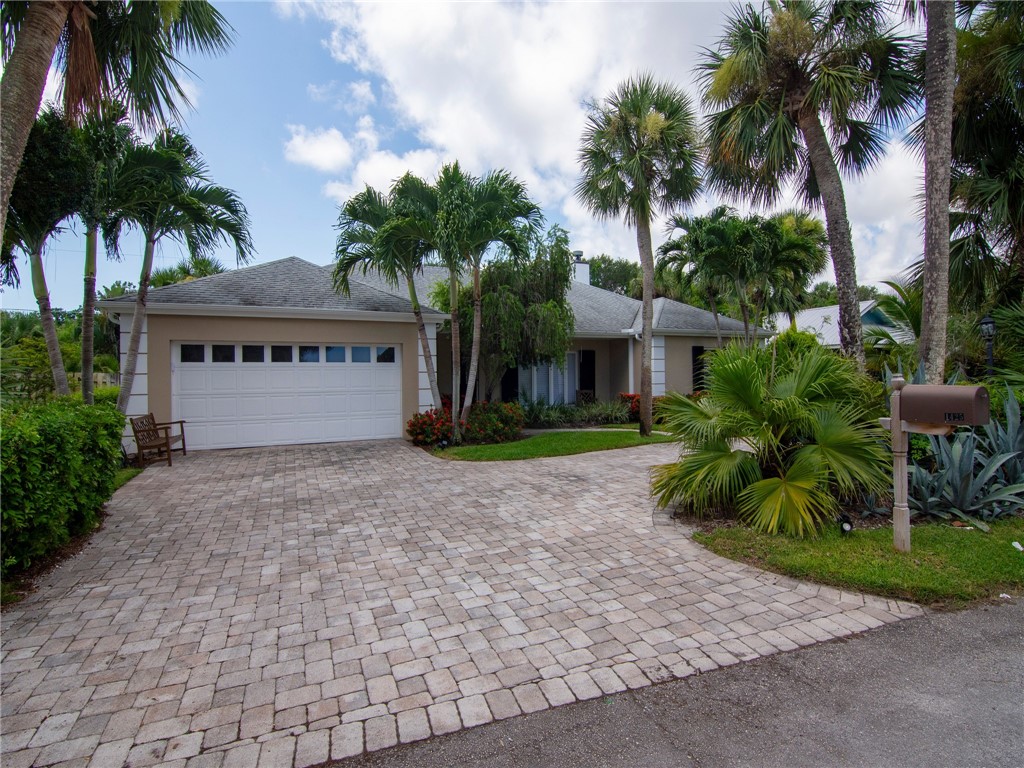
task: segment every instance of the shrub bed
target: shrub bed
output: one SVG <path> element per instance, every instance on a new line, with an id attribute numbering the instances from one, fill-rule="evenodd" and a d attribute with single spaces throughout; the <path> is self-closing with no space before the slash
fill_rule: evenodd
<path id="1" fill-rule="evenodd" d="M 639 421 L 640 413 L 640 393 L 619 393 L 619 400 L 624 403 L 629 407 L 630 417 L 630 421 Z M 660 421 L 659 412 L 659 407 L 666 398 L 663 396 L 654 396 L 652 399 L 652 407 L 653 419 L 656 423 Z"/>
<path id="2" fill-rule="evenodd" d="M 466 420 L 460 422 L 465 442 L 478 444 L 507 442 L 518 438 L 524 425 L 524 415 L 522 407 L 518 403 L 480 402 L 472 405 Z M 446 401 L 442 409 L 434 409 L 414 415 L 407 425 L 407 431 L 414 444 L 420 446 L 443 446 L 451 443 L 452 431 L 452 416 L 450 403 Z"/>
<path id="3" fill-rule="evenodd" d="M 0 529 L 0 575 L 22 569 L 68 542 L 71 537 L 94 528 L 98 520 L 98 511 L 114 490 L 115 475 L 121 464 L 121 439 L 125 417 L 109 405 L 86 406 L 68 397 L 38 405 L 14 410 L 4 409 L 0 415 L 0 471 L 3 477 L 3 505 Z"/>
<path id="4" fill-rule="evenodd" d="M 629 408 L 627 404 L 619 400 L 608 402 L 595 402 L 571 404 L 548 404 L 541 400 L 524 400 L 522 404 L 527 425 L 532 428 L 554 428 L 600 426 L 600 425 L 625 423 L 629 421 Z"/>

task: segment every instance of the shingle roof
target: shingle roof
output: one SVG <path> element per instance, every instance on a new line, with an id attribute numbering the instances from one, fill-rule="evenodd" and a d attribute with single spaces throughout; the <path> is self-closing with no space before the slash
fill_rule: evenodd
<path id="1" fill-rule="evenodd" d="M 350 292 L 347 296 L 338 294 L 334 289 L 332 279 L 333 266 L 318 266 L 296 256 L 150 290 L 146 303 L 152 308 L 168 305 L 223 306 L 281 308 L 350 311 L 370 311 L 408 313 L 412 311 L 409 299 L 393 290 L 383 290 L 370 280 L 364 281 L 360 275 L 354 275 L 350 282 Z M 134 295 L 127 295 L 114 300 L 119 303 L 134 301 Z"/>
<path id="2" fill-rule="evenodd" d="M 151 290 L 146 301 L 151 308 L 176 305 L 296 309 L 303 310 L 371 311 L 411 313 L 411 306 L 405 285 L 392 286 L 377 272 L 353 272 L 350 278 L 350 295 L 339 295 L 333 288 L 333 265 L 319 266 L 296 257 L 288 258 Z M 577 336 L 620 336 L 626 330 L 641 327 L 641 301 L 574 280 L 566 297 L 574 313 Z M 714 318 L 710 312 L 665 298 L 655 300 L 655 330 L 667 333 L 690 333 L 709 335 L 715 332 Z M 428 305 L 430 289 L 435 283 L 448 281 L 448 273 L 445 267 L 425 266 L 415 279 L 418 297 L 426 315 L 440 315 Z M 742 334 L 742 323 L 720 315 L 721 330 L 727 335 Z M 108 303 L 134 302 L 134 295 L 126 295 Z"/>

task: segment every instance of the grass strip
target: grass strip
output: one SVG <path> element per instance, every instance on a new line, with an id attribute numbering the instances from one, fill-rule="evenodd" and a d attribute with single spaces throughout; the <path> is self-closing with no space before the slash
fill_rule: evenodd
<path id="1" fill-rule="evenodd" d="M 1024 517 L 994 522 L 991 533 L 939 524 L 920 524 L 912 527 L 912 548 L 910 553 L 898 553 L 893 548 L 891 527 L 856 530 L 846 537 L 831 528 L 817 538 L 800 539 L 762 534 L 743 527 L 720 528 L 695 534 L 695 539 L 714 553 L 774 572 L 814 582 L 940 607 L 959 607 L 969 602 L 998 596 L 1002 593 L 1021 595 L 1024 591 L 1024 555 L 1012 546 L 1013 541 L 1024 543 Z"/>
<path id="2" fill-rule="evenodd" d="M 578 454 L 588 452 L 624 448 L 672 441 L 667 435 L 654 435 L 645 439 L 637 433 L 622 430 L 618 431 L 555 431 L 542 433 L 509 443 L 458 446 L 435 452 L 440 457 L 465 461 L 510 461 Z"/>

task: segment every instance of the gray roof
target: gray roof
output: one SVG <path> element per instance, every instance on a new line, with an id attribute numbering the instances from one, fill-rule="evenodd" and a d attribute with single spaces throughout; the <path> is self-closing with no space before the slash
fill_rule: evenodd
<path id="1" fill-rule="evenodd" d="M 841 345 L 839 329 L 839 304 L 802 310 L 796 313 L 795 318 L 797 330 L 814 334 L 823 346 L 838 349 Z M 788 313 L 778 313 L 771 318 L 774 325 L 780 332 L 790 327 L 790 319 Z M 859 302 L 859 310 L 862 318 L 876 306 L 877 301 L 868 300 Z"/>
<path id="2" fill-rule="evenodd" d="M 296 257 L 288 258 L 151 290 L 146 301 L 151 308 L 177 305 L 375 312 L 412 313 L 406 285 L 392 286 L 376 271 L 354 271 L 350 277 L 350 295 L 339 295 L 333 288 L 333 265 L 319 266 Z M 567 297 L 574 314 L 577 335 L 593 337 L 617 337 L 630 329 L 640 329 L 643 302 L 584 283 L 572 281 Z M 658 298 L 654 306 L 654 327 L 656 332 L 707 335 L 716 333 L 712 313 L 666 298 Z M 426 266 L 415 277 L 417 295 L 425 314 L 437 317 L 441 314 L 428 306 L 431 286 L 449 279 L 445 267 Z M 719 315 L 723 335 L 739 335 L 744 330 L 741 322 Z M 122 304 L 134 301 L 134 295 L 127 295 L 101 304 Z"/>
<path id="3" fill-rule="evenodd" d="M 333 265 L 319 266 L 296 257 L 284 259 L 150 290 L 146 304 L 152 308 L 168 305 L 225 306 L 374 312 L 412 313 L 410 300 L 394 289 L 386 290 L 381 288 L 382 280 L 364 280 L 360 274 L 351 278 L 349 295 L 341 295 L 334 290 L 332 278 Z M 134 301 L 135 295 L 126 295 L 110 302 L 119 303 Z"/>

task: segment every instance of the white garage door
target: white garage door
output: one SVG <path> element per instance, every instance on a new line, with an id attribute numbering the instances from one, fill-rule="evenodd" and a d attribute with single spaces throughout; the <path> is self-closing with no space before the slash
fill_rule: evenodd
<path id="1" fill-rule="evenodd" d="M 339 343 L 335 344 L 207 343 L 173 342 L 172 347 L 172 418 L 187 420 L 186 433 L 188 448 L 224 448 L 402 437 L 401 349 L 392 345 Z"/>

